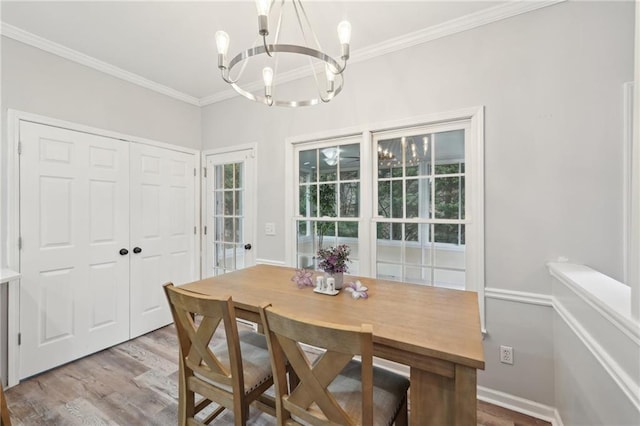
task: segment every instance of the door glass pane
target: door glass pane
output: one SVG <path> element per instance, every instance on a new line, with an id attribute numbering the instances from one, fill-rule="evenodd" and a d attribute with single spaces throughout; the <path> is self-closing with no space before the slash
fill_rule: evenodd
<path id="1" fill-rule="evenodd" d="M 223 185 L 224 167 L 225 166 L 219 165 L 218 165 L 214 167 L 214 189 L 222 189 Z"/>
<path id="2" fill-rule="evenodd" d="M 233 215 L 234 211 L 234 201 L 233 199 L 234 191 L 224 191 L 224 214 L 228 216 Z"/>
<path id="3" fill-rule="evenodd" d="M 226 189 L 230 189 L 234 187 L 234 164 L 225 164 L 224 167 L 224 186 L 222 186 Z"/>
<path id="4" fill-rule="evenodd" d="M 245 261 L 243 225 L 244 193 L 243 183 L 244 175 L 244 166 L 242 162 L 214 166 L 214 216 L 213 220 L 214 232 L 214 251 L 215 255 L 214 274 L 221 274 L 244 267 Z"/>
<path id="5" fill-rule="evenodd" d="M 238 189 L 243 188 L 243 183 L 242 179 L 243 173 L 242 174 L 243 164 L 241 163 L 235 163 L 234 166 L 234 187 Z"/>

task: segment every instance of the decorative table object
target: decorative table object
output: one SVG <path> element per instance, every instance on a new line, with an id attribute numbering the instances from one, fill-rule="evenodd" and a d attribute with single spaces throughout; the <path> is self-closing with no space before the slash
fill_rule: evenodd
<path id="1" fill-rule="evenodd" d="M 313 271 L 306 269 L 297 269 L 294 276 L 290 280 L 295 283 L 299 288 L 310 287 L 314 287 L 312 276 L 313 278 Z"/>
<path id="2" fill-rule="evenodd" d="M 343 284 L 343 273 L 348 271 L 348 266 L 350 250 L 349 246 L 343 244 L 335 247 L 331 247 L 327 249 L 319 249 L 317 254 L 319 261 L 318 267 L 325 272 L 327 278 L 332 277 L 335 281 L 335 289 L 338 290 L 342 288 Z"/>
<path id="3" fill-rule="evenodd" d="M 347 284 L 345 291 L 350 292 L 354 299 L 362 298 L 364 299 L 368 298 L 367 287 L 362 285 L 362 283 L 358 280 Z"/>

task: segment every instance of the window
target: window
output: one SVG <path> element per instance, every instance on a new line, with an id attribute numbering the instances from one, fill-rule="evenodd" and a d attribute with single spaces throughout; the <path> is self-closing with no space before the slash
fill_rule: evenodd
<path id="1" fill-rule="evenodd" d="M 317 140 L 312 137 L 291 141 L 287 153 L 292 186 L 287 197 L 294 233 L 287 238 L 287 259 L 293 266 L 316 269 L 315 255 L 319 248 L 347 244 L 352 253 L 349 273 L 417 284 L 478 291 L 482 321 L 484 325 L 484 302 L 483 179 L 482 174 L 483 152 L 482 109 L 471 109 L 448 114 L 439 114 L 417 122 L 405 121 L 384 127 L 371 126 L 356 136 Z"/>
<path id="2" fill-rule="evenodd" d="M 358 273 L 358 244 L 360 217 L 360 176 L 361 172 L 360 153 L 360 144 L 348 139 L 332 141 L 332 145 L 300 149 L 297 153 L 298 173 L 297 250 L 297 267 L 316 269 L 315 254 L 319 248 L 347 244 L 351 247 L 351 258 L 353 262 L 350 269 L 351 273 Z"/>
<path id="3" fill-rule="evenodd" d="M 377 157 L 376 275 L 381 278 L 461 289 L 465 288 L 465 136 L 466 128 L 464 124 L 457 124 L 450 130 L 436 127 L 385 132 L 374 135 Z"/>

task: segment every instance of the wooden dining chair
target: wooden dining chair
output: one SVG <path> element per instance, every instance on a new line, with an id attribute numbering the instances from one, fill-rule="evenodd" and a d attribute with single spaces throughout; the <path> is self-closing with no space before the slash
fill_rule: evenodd
<path id="1" fill-rule="evenodd" d="M 11 426 L 11 422 L 7 405 L 2 385 L 0 382 L 0 426 Z"/>
<path id="2" fill-rule="evenodd" d="M 216 298 L 183 290 L 170 283 L 164 286 L 174 320 L 179 342 L 179 408 L 178 415 L 179 425 L 208 424 L 226 409 L 233 411 L 235 425 L 245 425 L 249 414 L 249 406 L 253 403 L 263 411 L 275 416 L 275 401 L 262 394 L 273 384 L 269 355 L 265 337 L 250 330 L 238 331 L 233 304 L 231 298 Z M 196 415 L 212 403 L 217 403 L 219 407 L 203 420 L 195 420 Z M 225 333 L 225 338 L 214 337 L 214 333 L 222 321 Z M 195 394 L 199 395 L 203 398 L 195 402 Z"/>
<path id="3" fill-rule="evenodd" d="M 346 326 L 314 321 L 306 321 L 283 313 L 269 306 L 262 306 L 260 310 L 271 356 L 276 394 L 276 409 L 278 425 L 366 425 L 408 425 L 407 403 L 408 379 L 394 373 L 373 366 L 373 335 L 371 325 Z M 310 360 L 301 343 L 324 349 L 324 353 L 314 360 Z M 286 377 L 286 365 L 287 361 L 299 379 L 297 384 L 288 389 Z M 353 360 L 354 355 L 360 355 L 361 361 Z"/>

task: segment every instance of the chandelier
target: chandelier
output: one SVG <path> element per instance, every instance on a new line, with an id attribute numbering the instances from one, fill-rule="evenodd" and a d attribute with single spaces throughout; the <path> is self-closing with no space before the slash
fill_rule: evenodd
<path id="1" fill-rule="evenodd" d="M 275 0 L 255 0 L 258 12 L 258 36 L 253 46 L 239 53 L 228 62 L 227 57 L 230 40 L 229 35 L 223 31 L 217 31 L 215 35 L 218 54 L 218 67 L 221 72 L 222 79 L 232 87 L 239 94 L 251 100 L 271 106 L 295 107 L 316 105 L 322 102 L 328 102 L 341 92 L 344 82 L 343 74 L 349 57 L 349 45 L 351 34 L 351 26 L 349 22 L 345 21 L 340 22 L 337 28 L 339 40 L 341 44 L 341 63 L 329 55 L 323 52 L 303 6 L 301 0 L 291 0 L 299 28 L 302 33 L 304 44 L 282 44 L 279 40 L 285 5 L 285 0 L 279 2 L 279 14 L 274 11 L 278 8 Z M 278 65 L 278 53 L 285 53 L 301 55 L 308 57 L 316 86 L 317 96 L 304 99 L 283 99 L 275 97 L 274 80 Z M 239 81 L 245 69 L 248 59 L 257 55 L 267 55 L 273 63 L 273 68 L 269 66 L 264 67 L 262 71 L 264 86 L 263 94 L 256 94 L 247 89 L 240 86 Z M 270 14 L 278 15 L 274 39 L 272 43 L 268 43 Z M 312 59 L 320 60 L 325 65 L 319 72 Z M 231 76 L 232 70 L 241 63 L 239 73 L 233 79 Z M 324 83 L 320 82 L 319 76 L 324 75 Z M 312 48 L 309 38 L 315 43 Z"/>

